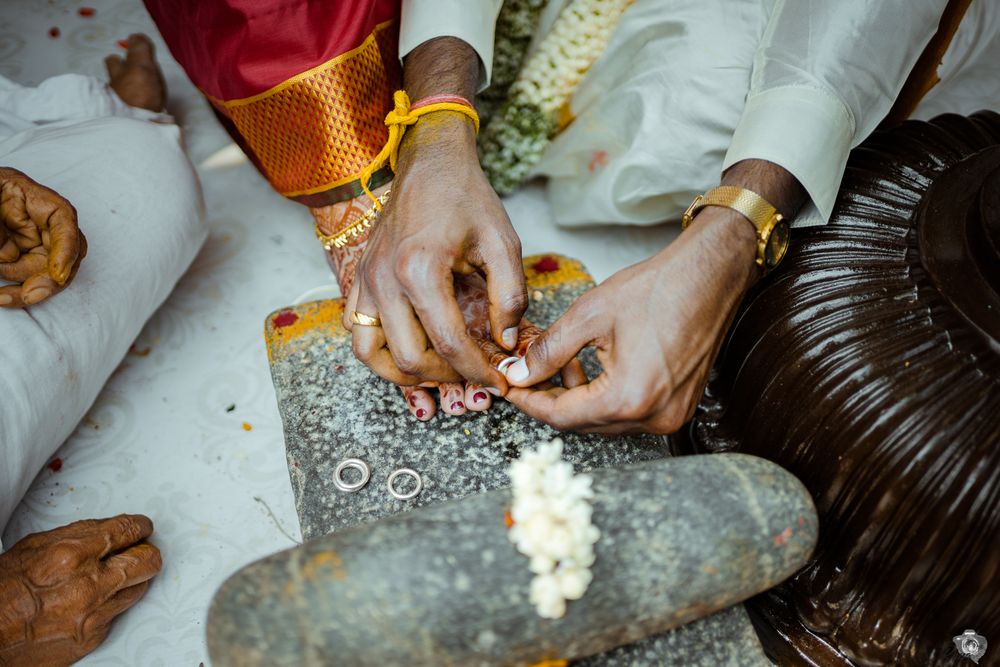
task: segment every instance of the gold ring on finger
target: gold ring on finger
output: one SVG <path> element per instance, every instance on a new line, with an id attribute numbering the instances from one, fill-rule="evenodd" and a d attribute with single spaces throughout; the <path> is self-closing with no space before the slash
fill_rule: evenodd
<path id="1" fill-rule="evenodd" d="M 373 317 L 359 312 L 355 310 L 350 313 L 350 320 L 353 324 L 357 325 L 375 327 L 381 327 L 381 321 L 378 315 Z"/>

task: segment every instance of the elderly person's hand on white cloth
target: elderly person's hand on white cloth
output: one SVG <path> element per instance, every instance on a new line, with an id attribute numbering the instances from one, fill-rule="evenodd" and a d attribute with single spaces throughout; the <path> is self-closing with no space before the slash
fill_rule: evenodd
<path id="1" fill-rule="evenodd" d="M 183 149 L 179 128 L 160 110 L 165 92 L 148 37 L 130 36 L 126 58 L 108 58 L 111 86 L 94 78 L 71 74 L 54 77 L 31 89 L 0 77 L 0 245 L 0 278 L 15 283 L 0 286 L 0 383 L 0 523 L 1 530 L 40 469 L 78 425 L 152 313 L 164 302 L 204 241 L 203 208 L 197 177 Z M 83 521 L 27 536 L 0 555 L 0 664 L 66 665 L 86 655 L 105 639 L 113 619 L 138 601 L 162 565 L 158 548 L 147 541 L 153 530 L 152 520 L 142 515 L 123 515 L 109 519 Z"/>
<path id="2" fill-rule="evenodd" d="M 0 307 L 22 307 L 37 303 L 63 289 L 75 275 L 87 250 L 86 240 L 77 223 L 77 215 L 73 205 L 56 192 L 42 185 L 15 169 L 0 167 L 0 278 L 17 284 L 0 286 Z"/>

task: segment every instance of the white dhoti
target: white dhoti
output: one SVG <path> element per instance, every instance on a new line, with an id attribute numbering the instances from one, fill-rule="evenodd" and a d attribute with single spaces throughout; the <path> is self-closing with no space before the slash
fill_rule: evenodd
<path id="1" fill-rule="evenodd" d="M 168 296 L 207 236 L 202 199 L 198 179 L 183 149 L 179 128 L 166 116 L 128 107 L 101 81 L 78 75 L 66 75 L 47 80 L 37 88 L 25 88 L 0 77 L 0 166 L 15 168 L 65 197 L 77 209 L 79 226 L 88 239 L 88 253 L 72 283 L 63 291 L 25 310 L 0 309 L 0 532 L 37 473 L 78 424 L 148 319 Z"/>

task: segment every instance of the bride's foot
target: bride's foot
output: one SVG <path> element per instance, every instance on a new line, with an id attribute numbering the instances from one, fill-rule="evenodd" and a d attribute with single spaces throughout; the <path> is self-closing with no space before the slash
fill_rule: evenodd
<path id="1" fill-rule="evenodd" d="M 110 86 L 127 105 L 156 112 L 164 110 L 166 95 L 166 89 L 162 73 L 155 59 L 154 45 L 148 36 L 140 33 L 129 35 L 127 42 L 127 51 L 124 59 L 118 55 L 110 55 L 104 60 L 110 79 Z"/>
<path id="2" fill-rule="evenodd" d="M 487 389 L 474 383 L 444 383 L 435 387 L 400 386 L 402 397 L 412 415 L 420 421 L 429 421 L 439 411 L 451 416 L 461 416 L 470 411 L 477 412 L 491 408 L 493 397 Z M 473 275 L 456 279 L 456 296 L 464 316 L 469 333 L 480 342 L 487 354 L 503 359 L 509 354 L 492 343 L 488 329 L 488 302 L 485 282 L 481 276 Z M 372 205 L 367 195 L 324 207 L 310 209 L 321 237 L 331 238 L 360 218 Z M 333 246 L 327 250 L 327 259 L 338 280 L 342 294 L 347 294 L 353 282 L 355 270 L 362 255 L 367 232 L 356 240 L 339 248 Z M 385 185 L 373 191 L 377 197 L 391 186 Z M 537 334 L 526 331 L 532 338 Z"/>

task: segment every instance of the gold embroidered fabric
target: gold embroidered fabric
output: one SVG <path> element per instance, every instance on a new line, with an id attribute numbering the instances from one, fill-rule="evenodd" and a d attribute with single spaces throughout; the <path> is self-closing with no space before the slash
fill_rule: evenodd
<path id="1" fill-rule="evenodd" d="M 229 101 L 211 100 L 220 112 L 231 120 L 257 159 L 264 174 L 277 191 L 287 197 L 315 194 L 355 180 L 364 167 L 375 158 L 389 135 L 383 120 L 392 106 L 392 93 L 400 86 L 400 68 L 397 53 L 398 29 L 394 20 L 378 26 L 360 46 L 253 97 Z"/>

